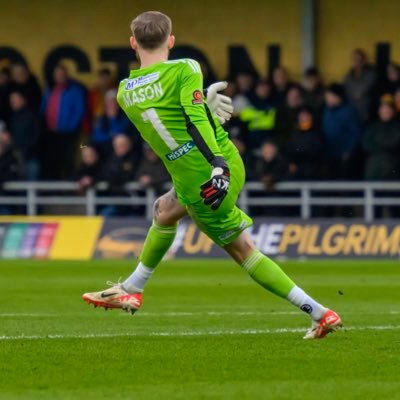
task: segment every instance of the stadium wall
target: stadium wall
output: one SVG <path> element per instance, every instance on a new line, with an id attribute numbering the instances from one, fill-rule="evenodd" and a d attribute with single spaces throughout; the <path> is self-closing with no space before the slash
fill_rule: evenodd
<path id="1" fill-rule="evenodd" d="M 285 65 L 296 80 L 301 76 L 302 0 L 249 0 L 244 3 L 240 0 L 208 0 L 188 2 L 183 0 L 166 1 L 162 0 L 113 0 L 71 0 L 67 2 L 59 0 L 23 1 L 3 2 L 0 15 L 0 59 L 25 60 L 43 81 L 46 72 L 61 58 L 66 57 L 71 59 L 73 75 L 88 85 L 93 84 L 94 72 L 101 66 L 108 66 L 123 72 L 135 58 L 128 45 L 129 25 L 132 17 L 145 10 L 158 9 L 170 15 L 174 22 L 174 32 L 177 37 L 177 55 L 192 56 L 208 60 L 211 71 L 219 78 L 225 78 L 236 64 L 244 63 L 244 67 L 253 67 L 262 76 L 266 76 L 269 70 L 278 63 Z M 388 43 L 394 60 L 400 60 L 400 46 L 396 46 L 398 35 L 398 16 L 400 12 L 400 2 L 389 0 L 325 0 L 317 1 L 316 24 L 316 49 L 317 61 L 328 81 L 342 78 L 349 66 L 349 53 L 356 47 L 364 47 L 374 60 L 378 43 Z"/>
<path id="2" fill-rule="evenodd" d="M 106 258 L 110 259 L 135 258 L 140 254 L 150 222 L 140 218 L 65 217 L 0 217 L 0 258 L 4 260 L 18 258 L 27 259 L 86 260 L 94 258 Z M 392 221 L 370 223 L 329 220 L 315 220 L 309 221 L 255 218 L 255 223 L 250 231 L 258 247 L 267 255 L 280 258 L 324 258 L 328 257 L 343 258 L 385 258 L 400 259 L 400 223 Z M 190 220 L 183 220 L 179 226 L 177 237 L 166 258 L 215 258 L 226 257 L 226 254 L 201 232 L 196 227 Z"/>

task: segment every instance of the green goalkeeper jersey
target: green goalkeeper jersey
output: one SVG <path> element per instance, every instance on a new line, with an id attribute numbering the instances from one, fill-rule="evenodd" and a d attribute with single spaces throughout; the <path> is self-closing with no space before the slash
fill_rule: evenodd
<path id="1" fill-rule="evenodd" d="M 119 86 L 117 98 L 119 104 L 130 120 L 136 127 L 143 138 L 163 161 L 172 178 L 176 192 L 181 202 L 185 204 L 190 204 L 200 201 L 199 186 L 210 178 L 212 168 L 205 156 L 204 145 L 209 155 L 222 156 L 228 160 L 236 151 L 227 134 L 216 118 L 212 116 L 206 104 L 203 94 L 203 79 L 200 67 L 196 61 L 189 59 L 181 59 L 157 63 L 147 67 L 131 71 L 129 78 L 122 80 Z M 203 148 L 199 149 L 200 144 Z"/>

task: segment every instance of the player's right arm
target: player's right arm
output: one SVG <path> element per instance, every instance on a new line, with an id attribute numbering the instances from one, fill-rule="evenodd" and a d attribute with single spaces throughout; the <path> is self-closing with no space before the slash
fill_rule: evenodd
<path id="1" fill-rule="evenodd" d="M 220 205 L 225 197 L 229 189 L 230 177 L 229 169 L 216 140 L 216 127 L 210 111 L 204 102 L 203 93 L 203 78 L 199 64 L 193 60 L 188 60 L 182 69 L 180 87 L 180 99 L 186 121 L 187 130 L 199 150 L 207 161 L 213 168 L 210 180 L 204 183 L 201 187 L 201 195 L 204 199 L 204 203 L 211 206 L 212 209 L 217 209 Z"/>

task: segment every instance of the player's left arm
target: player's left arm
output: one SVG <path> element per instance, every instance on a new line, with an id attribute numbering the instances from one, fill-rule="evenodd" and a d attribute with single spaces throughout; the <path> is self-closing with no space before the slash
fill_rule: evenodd
<path id="1" fill-rule="evenodd" d="M 221 204 L 228 192 L 230 181 L 230 175 L 229 168 L 221 152 L 216 139 L 216 127 L 210 111 L 204 101 L 203 92 L 203 79 L 199 64 L 192 60 L 188 60 L 182 71 L 181 78 L 181 82 L 180 99 L 186 121 L 187 131 L 202 154 L 209 164 L 213 167 L 210 180 L 206 182 L 202 185 L 200 194 L 203 198 L 206 205 L 210 205 L 212 209 L 217 209 Z"/>

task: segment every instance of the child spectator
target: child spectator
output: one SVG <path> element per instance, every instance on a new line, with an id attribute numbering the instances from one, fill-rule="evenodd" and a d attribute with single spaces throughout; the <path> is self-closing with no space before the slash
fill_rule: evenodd
<path id="1" fill-rule="evenodd" d="M 82 190 L 94 185 L 98 180 L 101 174 L 101 165 L 98 153 L 94 146 L 86 146 L 82 148 L 81 155 L 81 163 L 77 171 L 77 179 L 79 187 Z"/>
<path id="2" fill-rule="evenodd" d="M 271 141 L 267 141 L 263 143 L 261 150 L 261 157 L 256 164 L 255 175 L 256 180 L 261 181 L 265 186 L 266 190 L 272 190 L 275 183 L 286 180 L 289 176 L 288 162 L 279 152 L 278 146 L 275 142 Z"/>

